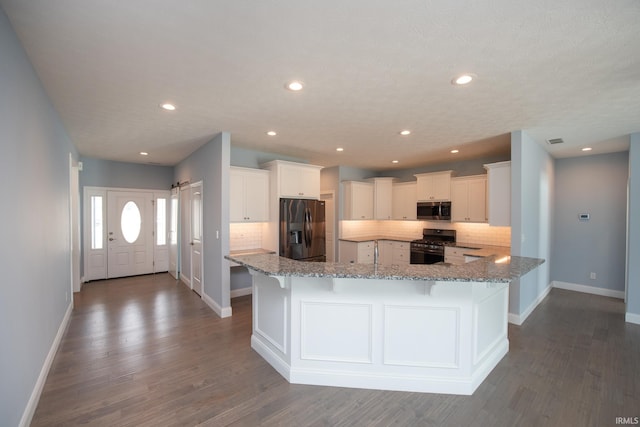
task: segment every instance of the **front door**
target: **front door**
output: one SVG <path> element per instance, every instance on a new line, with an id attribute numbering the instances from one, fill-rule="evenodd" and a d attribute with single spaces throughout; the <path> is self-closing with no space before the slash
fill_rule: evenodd
<path id="1" fill-rule="evenodd" d="M 107 263 L 107 278 L 112 278 L 153 273 L 153 258 L 154 248 L 153 243 L 154 221 L 153 193 L 118 191 L 107 191 L 108 220 L 107 235 L 107 246 L 108 250 Z"/>
<path id="2" fill-rule="evenodd" d="M 202 266 L 202 193 L 202 183 L 196 183 L 191 186 L 191 271 L 191 281 L 192 289 L 201 296 L 203 295 Z"/>

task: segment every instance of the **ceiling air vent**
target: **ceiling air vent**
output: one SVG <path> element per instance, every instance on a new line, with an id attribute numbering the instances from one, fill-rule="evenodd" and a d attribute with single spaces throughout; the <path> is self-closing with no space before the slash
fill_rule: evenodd
<path id="1" fill-rule="evenodd" d="M 554 138 L 552 139 L 547 139 L 547 143 L 551 145 L 560 144 L 564 142 L 562 138 Z"/>

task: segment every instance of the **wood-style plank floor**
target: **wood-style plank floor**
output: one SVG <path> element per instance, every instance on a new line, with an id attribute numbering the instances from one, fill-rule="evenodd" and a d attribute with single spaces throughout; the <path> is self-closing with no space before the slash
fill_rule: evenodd
<path id="1" fill-rule="evenodd" d="M 251 296 L 233 299 L 233 317 L 220 320 L 197 295 L 165 274 L 88 283 L 75 298 L 75 310 L 45 385 L 32 426 L 94 425 L 98 426 L 448 426 L 615 426 L 617 417 L 640 417 L 640 326 L 624 323 L 624 303 L 620 300 L 554 289 L 521 327 L 509 325 L 510 351 L 472 396 L 459 396 L 296 385 L 289 384 L 250 348 L 251 320 Z"/>

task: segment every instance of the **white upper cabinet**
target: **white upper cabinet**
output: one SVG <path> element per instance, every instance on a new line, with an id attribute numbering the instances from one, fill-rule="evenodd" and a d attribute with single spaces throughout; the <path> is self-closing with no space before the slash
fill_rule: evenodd
<path id="1" fill-rule="evenodd" d="M 414 182 L 393 183 L 392 202 L 392 218 L 396 220 L 413 220 L 417 219 L 417 200 L 416 191 L 417 183 Z"/>
<path id="2" fill-rule="evenodd" d="M 451 208 L 452 212 L 451 219 L 452 222 L 487 222 L 486 205 L 486 184 L 487 182 L 486 175 L 471 176 L 451 179 Z"/>
<path id="3" fill-rule="evenodd" d="M 374 213 L 374 184 L 369 182 L 351 181 L 343 182 L 344 195 L 343 220 L 368 220 L 373 219 Z"/>
<path id="4" fill-rule="evenodd" d="M 269 220 L 269 171 L 264 170 L 236 167 L 230 167 L 230 222 L 264 222 Z"/>
<path id="5" fill-rule="evenodd" d="M 321 166 L 312 165 L 279 160 L 275 160 L 264 164 L 260 166 L 270 170 L 275 181 L 275 195 L 276 199 L 285 198 L 293 198 L 316 199 L 320 199 L 320 174 Z"/>
<path id="6" fill-rule="evenodd" d="M 510 226 L 511 198 L 511 161 L 500 162 L 484 165 L 488 175 L 488 210 L 489 224 L 493 226 Z"/>
<path id="7" fill-rule="evenodd" d="M 451 176 L 453 171 L 443 171 L 441 172 L 427 173 L 414 175 L 417 179 L 417 201 L 447 201 L 451 200 Z"/>
<path id="8" fill-rule="evenodd" d="M 393 182 L 397 178 L 381 177 L 379 178 L 372 178 L 367 181 L 374 183 L 374 198 L 373 202 L 374 206 L 374 210 L 373 219 L 382 220 L 392 219 L 392 202 Z"/>

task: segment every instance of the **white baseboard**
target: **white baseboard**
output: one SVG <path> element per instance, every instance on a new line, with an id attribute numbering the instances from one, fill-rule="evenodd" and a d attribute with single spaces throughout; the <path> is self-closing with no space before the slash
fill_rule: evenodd
<path id="1" fill-rule="evenodd" d="M 584 285 L 565 282 L 557 281 L 553 281 L 552 284 L 554 288 L 556 288 L 585 293 L 603 296 L 616 298 L 621 299 L 625 298 L 624 291 L 620 291 L 607 289 Z"/>
<path id="2" fill-rule="evenodd" d="M 244 296 L 253 294 L 252 293 L 252 288 L 250 285 L 249 287 L 241 288 L 233 290 L 230 291 L 230 297 L 233 298 Z"/>
<path id="3" fill-rule="evenodd" d="M 68 326 L 73 308 L 72 302 L 70 302 L 52 344 L 30 397 L 19 424 L 20 427 L 27 427 L 30 425 L 36 409 L 44 386 L 53 361 L 61 342 L 63 336 Z"/>
<path id="4" fill-rule="evenodd" d="M 547 297 L 553 286 L 553 282 L 549 284 L 530 306 L 522 313 L 518 315 L 511 313 L 508 314 L 508 322 L 519 326 L 523 324 L 528 317 L 543 300 Z"/>
<path id="5" fill-rule="evenodd" d="M 203 291 L 202 299 L 219 317 L 223 318 L 232 316 L 232 307 L 221 307 L 218 303 L 205 293 Z"/>
<path id="6" fill-rule="evenodd" d="M 180 280 L 191 289 L 191 283 L 190 279 L 186 277 L 187 276 L 181 274 L 180 276 Z"/>
<path id="7" fill-rule="evenodd" d="M 625 316 L 625 320 L 627 323 L 631 323 L 640 325 L 640 316 L 639 314 L 629 313 L 627 312 Z"/>

